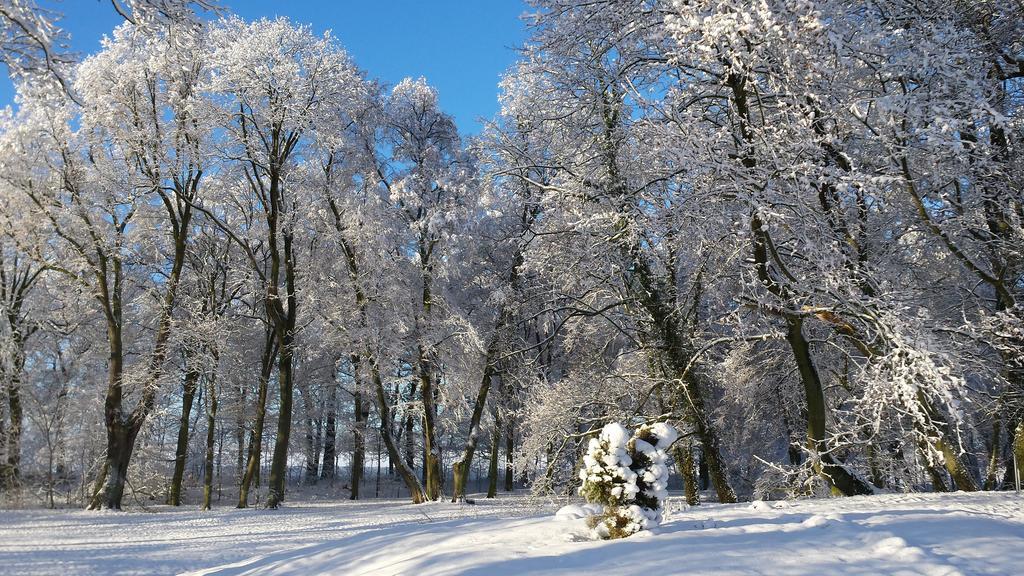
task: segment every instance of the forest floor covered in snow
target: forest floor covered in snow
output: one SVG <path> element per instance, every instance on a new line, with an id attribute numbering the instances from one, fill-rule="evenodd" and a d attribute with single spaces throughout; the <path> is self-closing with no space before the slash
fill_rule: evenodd
<path id="1" fill-rule="evenodd" d="M 746 503 L 685 508 L 676 497 L 670 499 L 665 522 L 656 530 L 617 541 L 587 541 L 582 520 L 555 520 L 555 504 L 524 497 L 477 500 L 475 505 L 436 503 L 415 506 L 399 501 L 290 502 L 279 511 L 222 508 L 209 512 L 160 506 L 121 513 L 37 510 L 0 511 L 0 574 L 171 574 L 190 571 L 205 575 L 278 574 L 469 574 L 504 575 L 533 574 L 925 574 L 930 575 L 1019 574 L 1024 562 L 1024 496 L 1012 493 L 896 494 L 838 499 Z"/>

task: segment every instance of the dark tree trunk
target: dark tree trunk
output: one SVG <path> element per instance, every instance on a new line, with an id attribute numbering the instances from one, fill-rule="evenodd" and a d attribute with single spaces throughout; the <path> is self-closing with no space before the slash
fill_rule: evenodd
<path id="1" fill-rule="evenodd" d="M 1013 449 L 1014 456 L 1013 461 L 1014 474 L 1015 482 L 1019 481 L 1020 475 L 1024 470 L 1024 420 L 1021 420 L 1015 429 Z"/>
<path id="2" fill-rule="evenodd" d="M 381 465 L 382 455 L 380 433 L 379 435 L 378 433 L 376 445 L 376 467 L 375 490 L 375 497 L 379 498 L 380 494 Z"/>
<path id="3" fill-rule="evenodd" d="M 710 473 L 720 501 L 724 503 L 736 502 L 736 495 L 729 482 L 719 443 L 719 435 L 705 407 L 703 391 L 690 371 L 693 349 L 683 335 L 684 325 L 679 317 L 671 286 L 662 278 L 655 274 L 640 242 L 635 235 L 628 233 L 626 219 L 620 219 L 616 225 L 615 238 L 622 255 L 629 265 L 623 268 L 623 278 L 629 290 L 650 317 L 651 333 L 648 337 L 653 348 L 664 349 L 665 357 L 674 376 L 680 383 L 687 417 L 701 441 L 708 460 Z M 606 191 L 611 197 L 624 204 L 637 202 L 618 166 L 621 147 L 618 132 L 623 124 L 621 92 L 617 93 L 617 87 L 609 86 L 602 93 L 602 113 L 604 124 L 602 155 L 607 178 Z"/>
<path id="4" fill-rule="evenodd" d="M 425 498 L 424 492 L 412 469 L 412 449 L 410 444 L 412 437 L 412 424 L 411 415 L 407 420 L 407 450 L 408 464 L 402 462 L 400 451 L 393 438 L 392 418 L 391 409 L 376 360 L 371 350 L 367 349 L 366 356 L 370 371 L 370 378 L 376 397 L 380 421 L 380 437 L 387 447 L 389 458 L 389 467 L 393 466 L 398 469 L 409 490 L 413 503 L 422 503 Z M 330 200 L 330 205 L 335 218 L 335 224 L 346 259 L 350 279 L 353 283 L 355 300 L 360 316 L 360 324 L 365 328 L 368 324 L 366 306 L 367 300 L 360 284 L 361 280 L 356 253 L 345 238 L 340 209 L 334 201 Z M 354 362 L 354 368 L 358 379 L 358 362 Z M 360 413 L 366 412 L 369 408 L 364 408 Z M 365 436 L 363 451 L 365 456 Z M 359 356 L 353 356 L 354 361 Z"/>
<path id="5" fill-rule="evenodd" d="M 729 481 L 719 442 L 720 435 L 711 418 L 704 402 L 705 392 L 692 368 L 693 352 L 690 345 L 685 341 L 677 315 L 676 308 L 666 296 L 668 292 L 653 274 L 637 243 L 633 242 L 622 248 L 633 264 L 628 280 L 633 286 L 633 290 L 651 318 L 655 345 L 662 348 L 664 357 L 670 371 L 679 384 L 676 394 L 684 408 L 684 412 L 701 443 L 711 479 L 721 503 L 732 503 L 738 501 Z"/>
<path id="6" fill-rule="evenodd" d="M 0 293 L 4 297 L 0 307 L 4 308 L 9 338 L 8 345 L 3 352 L 8 355 L 9 365 L 0 368 L 0 375 L 6 383 L 7 408 L 10 426 L 3 430 L 3 407 L 0 407 L 0 449 L 6 449 L 6 462 L 0 462 L 0 488 L 12 488 L 20 482 L 21 468 L 22 437 L 24 426 L 24 410 L 21 399 L 21 387 L 26 361 L 26 340 L 36 328 L 29 327 L 22 313 L 24 303 L 43 269 L 34 269 L 27 267 L 17 255 L 9 261 L 0 261 Z M 5 267 L 10 262 L 11 268 Z"/>
<path id="7" fill-rule="evenodd" d="M 505 437 L 506 446 L 505 455 L 505 467 L 504 490 L 507 492 L 512 492 L 514 488 L 514 476 L 513 459 L 515 435 L 514 430 L 514 414 L 510 412 L 506 414 Z"/>
<path id="8" fill-rule="evenodd" d="M 326 422 L 325 426 L 324 439 L 323 462 L 321 472 L 321 478 L 332 480 L 336 477 L 336 444 L 337 426 L 336 422 L 337 402 L 337 383 L 333 381 L 329 391 L 327 406 Z"/>
<path id="9" fill-rule="evenodd" d="M 391 419 L 391 410 L 375 359 L 370 355 L 368 359 L 371 372 L 371 377 L 376 393 L 379 414 L 381 422 L 380 429 L 381 438 L 387 447 L 389 459 L 394 462 L 395 466 L 410 492 L 412 503 L 421 503 L 425 501 L 425 493 L 413 470 L 402 461 L 399 451 L 392 438 Z"/>
<path id="10" fill-rule="evenodd" d="M 104 406 L 104 417 L 107 433 L 106 480 L 103 490 L 95 495 L 89 508 L 120 509 L 130 461 L 136 439 L 146 419 L 155 406 L 156 394 L 167 353 L 172 327 L 172 314 L 176 300 L 176 293 L 186 258 L 186 243 L 191 215 L 191 207 L 186 205 L 179 214 L 169 210 L 174 221 L 174 253 L 161 304 L 153 347 L 148 359 L 141 387 L 141 397 L 133 411 L 127 413 L 123 404 L 123 271 L 122 262 L 116 258 L 101 257 L 97 282 L 101 285 L 96 295 L 102 305 L 107 326 L 109 356 L 108 363 L 108 384 Z M 192 194 L 198 183 L 197 179 L 192 182 Z"/>
<path id="11" fill-rule="evenodd" d="M 869 467 L 870 479 L 872 484 L 880 488 L 885 488 L 887 484 L 887 480 L 880 466 L 879 448 L 874 441 L 869 439 L 866 446 L 866 456 Z"/>
<path id="12" fill-rule="evenodd" d="M 684 493 L 687 504 L 695 506 L 700 504 L 698 484 L 698 476 L 696 470 L 693 453 L 693 448 L 688 443 L 684 446 L 680 441 L 675 448 L 675 456 L 678 468 L 684 484 Z"/>
<path id="13" fill-rule="evenodd" d="M 415 448 L 414 425 L 414 420 L 412 415 L 405 416 L 405 424 L 403 436 L 405 452 L 405 463 L 411 469 L 415 469 Z M 410 401 L 415 398 L 416 384 L 414 383 L 411 388 L 410 393 Z"/>
<path id="14" fill-rule="evenodd" d="M 355 500 L 359 499 L 359 492 L 361 483 L 364 476 L 365 460 L 365 433 L 368 416 L 368 406 L 365 407 L 361 391 L 356 391 L 354 395 L 354 413 L 355 425 L 353 431 L 353 454 L 351 476 L 351 490 L 350 499 Z"/>
<path id="15" fill-rule="evenodd" d="M 422 475 L 421 480 L 425 488 L 426 487 L 428 478 L 428 470 L 426 465 L 427 459 L 427 455 L 426 448 L 424 445 L 421 452 L 421 462 L 424 463 L 421 472 Z"/>
<path id="16" fill-rule="evenodd" d="M 851 473 L 829 453 L 825 442 L 827 437 L 826 424 L 826 407 L 822 384 L 816 367 L 811 356 L 809 345 L 802 331 L 802 320 L 796 317 L 787 318 L 787 338 L 796 361 L 804 389 L 808 414 L 808 445 L 820 458 L 820 473 L 835 489 L 847 496 L 871 494 L 875 491 L 870 485 Z"/>
<path id="17" fill-rule="evenodd" d="M 426 497 L 430 500 L 438 500 L 441 494 L 440 479 L 440 465 L 439 452 L 440 448 L 437 444 L 436 431 L 436 411 L 433 366 L 425 350 L 421 344 L 418 353 L 420 392 L 423 405 L 422 430 L 423 434 L 424 469 Z M 429 300 L 429 291 L 425 297 Z"/>
<path id="18" fill-rule="evenodd" d="M 948 439 L 952 434 L 952 429 L 943 419 L 923 392 L 919 389 L 917 393 L 917 401 L 923 408 L 932 427 L 931 429 L 920 429 L 919 433 L 928 439 L 932 449 L 939 452 L 942 456 L 942 462 L 954 485 L 951 489 L 966 491 L 978 491 L 977 483 L 961 456 L 954 448 Z M 928 446 L 922 446 L 923 450 L 927 451 Z M 937 474 L 932 473 L 933 480 Z M 924 454 L 927 458 L 928 451 Z"/>
<path id="19" fill-rule="evenodd" d="M 471 417 L 469 433 L 464 445 L 463 456 L 453 464 L 453 503 L 464 499 L 474 455 L 481 434 L 480 425 L 493 379 L 499 374 L 496 364 L 503 331 L 512 320 L 512 313 L 508 306 L 502 305 L 485 354 L 481 381 Z M 497 461 L 501 435 L 499 418 L 500 402 L 495 402 L 494 414 L 495 418 L 490 466 L 494 470 L 489 472 L 489 482 L 488 497 L 493 498 L 496 492 L 497 476 Z M 507 286 L 514 287 L 518 284 L 519 269 L 524 260 L 521 250 L 517 250 L 513 257 L 507 281 Z M 510 385 L 502 382 L 499 394 Z"/>
<path id="20" fill-rule="evenodd" d="M 20 388 L 21 374 L 23 370 L 23 353 L 15 351 L 16 356 L 15 365 L 11 367 L 11 373 L 7 375 L 7 386 L 8 408 L 10 424 L 6 432 L 6 443 L 7 457 L 6 466 L 0 472 L 0 485 L 11 487 L 15 486 L 20 482 L 21 470 L 21 440 L 24 417 L 20 394 Z M 21 344 L 16 341 L 15 345 L 20 348 Z"/>
<path id="21" fill-rule="evenodd" d="M 802 330 L 802 316 L 784 312 L 787 328 L 787 340 L 790 345 L 804 388 L 808 420 L 808 446 L 820 459 L 819 473 L 833 488 L 847 495 L 872 493 L 873 489 L 865 482 L 856 477 L 839 464 L 826 450 L 826 406 L 820 377 L 813 363 L 808 344 Z M 760 282 L 769 293 L 779 298 L 785 307 L 791 299 L 788 289 L 774 279 L 768 256 L 770 240 L 769 232 L 755 209 L 750 215 L 751 246 L 755 271 Z M 746 76 L 738 71 L 727 74 L 726 83 L 731 92 L 731 101 L 737 113 L 739 136 L 745 144 L 752 146 L 754 138 L 751 128 Z M 748 151 L 740 159 L 743 167 L 752 170 L 758 165 L 757 159 Z"/>
<path id="22" fill-rule="evenodd" d="M 481 420 L 495 373 L 494 363 L 497 355 L 500 331 L 504 323 L 504 311 L 486 352 L 482 379 L 474 405 L 470 423 L 470 429 L 465 443 L 462 458 L 453 464 L 453 503 L 465 499 L 465 493 L 474 454 L 479 440 Z"/>
<path id="23" fill-rule="evenodd" d="M 284 501 L 287 476 L 287 459 L 291 428 L 291 422 L 293 398 L 293 338 L 290 329 L 279 335 L 278 374 L 280 397 L 277 430 L 269 475 L 267 505 L 271 509 L 279 507 L 280 503 Z"/>
<path id="24" fill-rule="evenodd" d="M 433 308 L 431 249 L 427 238 L 421 237 L 419 249 L 422 282 L 421 303 L 421 313 L 417 318 L 416 328 L 420 332 L 417 344 L 417 367 L 422 405 L 422 422 L 424 484 L 427 500 L 439 500 L 441 493 L 440 448 L 437 443 L 436 422 L 437 412 L 436 408 L 435 367 L 422 332 L 428 328 Z"/>
<path id="25" fill-rule="evenodd" d="M 947 485 L 944 470 L 930 463 L 926 463 L 924 465 L 930 479 L 932 486 L 932 490 L 935 492 L 949 492 L 951 488 Z M 921 451 L 927 454 L 927 447 L 923 447 Z"/>
<path id="26" fill-rule="evenodd" d="M 207 428 L 204 470 L 204 481 L 202 510 L 210 510 L 212 502 L 212 487 L 214 467 L 214 458 L 216 417 L 218 405 L 215 376 L 211 374 L 208 379 L 207 398 Z"/>
<path id="27" fill-rule="evenodd" d="M 499 452 L 502 439 L 502 423 L 500 417 L 500 408 L 496 402 L 493 414 L 494 418 L 491 442 L 491 447 L 488 471 L 488 485 L 487 498 L 495 498 L 497 493 L 498 477 Z"/>
<path id="28" fill-rule="evenodd" d="M 199 371 L 190 367 L 185 372 L 183 388 L 182 407 L 175 456 L 175 465 L 169 493 L 168 503 L 173 506 L 181 506 L 182 484 L 187 455 L 189 439 L 189 428 L 191 413 L 199 377 Z"/>
<path id="29" fill-rule="evenodd" d="M 104 407 L 104 413 L 107 443 L 104 464 L 100 475 L 97 479 L 97 487 L 89 507 L 91 509 L 120 509 L 127 473 L 127 467 L 136 432 L 133 428 L 128 415 L 123 414 L 121 403 L 122 398 L 123 354 L 121 346 L 120 323 L 108 318 L 108 342 L 110 355 L 108 359 L 108 387 Z"/>
<path id="30" fill-rule="evenodd" d="M 130 426 L 118 425 L 108 426 L 107 441 L 108 453 L 105 463 L 106 478 L 91 507 L 96 510 L 101 507 L 112 510 L 120 510 L 127 478 L 129 464 L 137 432 Z"/>
<path id="31" fill-rule="evenodd" d="M 239 401 L 236 415 L 235 438 L 237 449 L 235 468 L 236 480 L 236 485 L 240 486 L 244 477 L 244 471 L 246 454 L 245 449 L 245 438 L 246 426 L 245 411 L 248 388 L 248 381 L 239 386 Z"/>
<path id="32" fill-rule="evenodd" d="M 1003 481 L 1003 490 L 1015 490 L 1019 477 L 1022 484 L 1024 484 L 1024 479 L 1018 476 L 1024 472 L 1024 419 L 1020 419 L 1015 426 L 1008 426 L 1007 433 L 1008 431 L 1009 448 L 1006 455 L 1005 468 L 1006 468 Z"/>
<path id="33" fill-rule="evenodd" d="M 0 491 L 9 487 L 6 452 L 7 444 L 7 431 L 6 416 L 7 402 L 4 400 L 0 402 L 0 450 L 5 455 L 0 461 Z"/>
<path id="34" fill-rule="evenodd" d="M 318 419 L 314 418 L 314 410 L 310 391 L 307 388 L 302 395 L 305 415 L 305 433 L 306 463 L 304 480 L 307 485 L 315 485 L 319 477 L 319 428 Z"/>
<path id="35" fill-rule="evenodd" d="M 250 435 L 247 463 L 240 487 L 239 494 L 238 508 L 246 508 L 248 504 L 248 495 L 254 479 L 259 473 L 266 412 L 266 403 L 270 378 L 273 372 L 274 363 L 277 353 L 277 344 L 273 331 L 268 328 L 265 335 L 255 410 L 254 425 Z"/>
<path id="36" fill-rule="evenodd" d="M 695 376 L 684 377 L 683 384 L 687 399 L 689 420 L 701 442 L 703 459 L 711 485 L 715 488 L 719 503 L 733 503 L 737 501 L 736 495 L 729 481 L 726 467 L 719 444 L 719 433 L 708 417 L 708 413 L 703 403 L 703 394 L 699 387 Z"/>
<path id="37" fill-rule="evenodd" d="M 300 136 L 298 132 L 288 132 L 278 125 L 273 131 L 271 142 L 272 159 L 267 169 L 269 203 L 264 207 L 268 231 L 267 240 L 270 263 L 270 270 L 265 282 L 264 306 L 278 343 L 278 379 L 280 396 L 277 429 L 268 482 L 267 508 L 276 509 L 285 499 L 288 465 L 288 453 L 292 423 L 294 392 L 294 367 L 296 319 L 298 313 L 296 259 L 293 244 L 294 232 L 283 211 L 286 204 L 281 171 Z"/>
<path id="38" fill-rule="evenodd" d="M 785 431 L 785 439 L 787 443 L 787 457 L 788 461 L 791 466 L 798 466 L 802 461 L 802 455 L 798 443 L 794 441 L 795 433 L 790 418 L 786 415 L 786 411 L 782 407 L 782 418 Z M 782 403 L 780 398 L 780 404 Z"/>
<path id="39" fill-rule="evenodd" d="M 702 447 L 698 464 L 698 478 L 700 491 L 707 490 L 710 486 L 710 477 L 708 469 L 708 464 Z"/>
<path id="40" fill-rule="evenodd" d="M 999 462 L 1001 427 L 1001 422 L 997 416 L 993 422 L 993 427 L 992 438 L 989 447 L 989 458 L 986 468 L 986 472 L 983 489 L 987 491 L 996 490 L 998 486 L 997 469 Z"/>

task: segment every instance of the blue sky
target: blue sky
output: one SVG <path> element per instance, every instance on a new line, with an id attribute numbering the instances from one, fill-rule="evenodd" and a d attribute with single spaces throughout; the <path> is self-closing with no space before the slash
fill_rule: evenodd
<path id="1" fill-rule="evenodd" d="M 522 44 L 526 34 L 520 15 L 528 9 L 520 0 L 222 0 L 229 9 L 249 20 L 261 17 L 286 16 L 297 22 L 312 24 L 317 33 L 330 29 L 359 65 L 373 77 L 393 84 L 407 76 L 423 76 L 437 88 L 443 108 L 455 117 L 461 131 L 475 134 L 480 128 L 478 117 L 491 118 L 497 111 L 497 83 L 501 74 L 514 62 L 516 55 L 511 48 Z M 99 49 L 100 41 L 120 20 L 107 0 L 39 0 L 40 4 L 64 13 L 62 26 L 72 34 L 72 48 L 83 55 Z M 0 107 L 13 101 L 13 89 L 9 80 L 0 78 Z"/>

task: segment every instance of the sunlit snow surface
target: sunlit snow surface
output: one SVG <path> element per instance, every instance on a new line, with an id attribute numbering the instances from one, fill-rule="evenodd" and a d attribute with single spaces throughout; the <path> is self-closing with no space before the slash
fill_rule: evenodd
<path id="1" fill-rule="evenodd" d="M 607 542 L 579 541 L 582 520 L 555 520 L 556 505 L 520 498 L 477 500 L 477 505 L 431 504 L 415 506 L 396 501 L 290 503 L 279 511 L 220 509 L 209 512 L 158 507 L 149 512 L 106 513 L 32 510 L 0 512 L 0 574 L 170 574 L 189 571 L 213 575 L 258 574 L 459 574 L 504 575 L 535 574 L 926 574 L 930 575 L 1019 574 L 1024 563 L 1024 498 L 1012 493 L 891 495 L 825 500 L 707 505 L 683 510 L 677 498 L 671 498 L 665 523 L 654 533 L 645 532 L 624 540 Z"/>

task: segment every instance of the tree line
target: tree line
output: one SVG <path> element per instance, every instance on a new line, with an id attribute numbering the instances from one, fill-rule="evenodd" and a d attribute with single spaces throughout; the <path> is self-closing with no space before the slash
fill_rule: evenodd
<path id="1" fill-rule="evenodd" d="M 587 443 L 609 422 L 671 424 L 684 433 L 670 450 L 691 504 L 709 487 L 722 503 L 753 496 L 996 489 L 1015 485 L 1015 459 L 1024 467 L 1024 164 L 1021 153 L 1024 70 L 1024 8 L 1017 2 L 873 0 L 532 1 L 525 19 L 531 35 L 500 85 L 501 112 L 476 136 L 461 135 L 423 78 L 385 86 L 357 67 L 334 37 L 285 20 L 199 17 L 206 2 L 114 2 L 125 18 L 96 55 L 65 59 L 44 33 L 53 22 L 33 4 L 18 0 L 1 13 L 4 59 L 18 80 L 17 108 L 7 110 L 0 127 L 0 248 L 2 483 L 8 497 L 28 490 L 95 508 L 122 508 L 126 492 L 184 503 L 190 470 L 202 470 L 202 507 L 209 508 L 224 467 L 244 508 L 265 488 L 265 506 L 279 507 L 297 469 L 306 483 L 342 476 L 351 498 L 360 498 L 370 453 L 414 502 L 466 496 L 477 452 L 487 451 L 489 496 L 521 479 L 540 493 L 573 491 Z"/>

